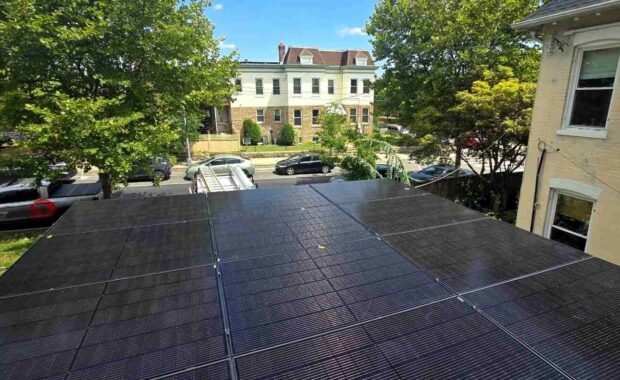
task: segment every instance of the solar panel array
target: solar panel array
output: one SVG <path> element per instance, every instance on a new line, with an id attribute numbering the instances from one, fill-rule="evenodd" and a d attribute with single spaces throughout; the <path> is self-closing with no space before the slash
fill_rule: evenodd
<path id="1" fill-rule="evenodd" d="M 614 378 L 620 369 L 620 268 L 405 185 L 385 180 L 374 180 L 223 193 L 79 203 L 60 219 L 0 280 L 0 378 L 105 379 L 171 379 L 362 378 L 367 379 L 432 378 Z"/>

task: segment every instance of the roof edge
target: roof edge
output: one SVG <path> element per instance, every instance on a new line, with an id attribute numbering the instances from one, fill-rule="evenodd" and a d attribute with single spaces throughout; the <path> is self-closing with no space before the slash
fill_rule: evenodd
<path id="1" fill-rule="evenodd" d="M 555 13 L 547 16 L 536 17 L 532 19 L 519 22 L 512 25 L 513 29 L 526 30 L 531 29 L 554 21 L 558 21 L 569 17 L 578 16 L 587 13 L 595 12 L 616 6 L 620 6 L 620 0 L 609 0 L 602 3 L 590 5 L 578 8 Z"/>

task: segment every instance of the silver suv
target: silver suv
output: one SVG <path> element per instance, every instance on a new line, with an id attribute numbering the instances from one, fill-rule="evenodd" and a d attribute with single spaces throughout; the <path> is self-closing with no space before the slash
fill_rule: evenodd
<path id="1" fill-rule="evenodd" d="M 216 174 L 227 174 L 230 167 L 240 167 L 248 177 L 252 177 L 255 171 L 254 166 L 252 161 L 238 156 L 230 155 L 216 155 L 216 156 L 201 162 L 196 163 L 189 166 L 185 173 L 185 179 L 192 179 L 198 171 L 200 167 L 210 166 Z"/>

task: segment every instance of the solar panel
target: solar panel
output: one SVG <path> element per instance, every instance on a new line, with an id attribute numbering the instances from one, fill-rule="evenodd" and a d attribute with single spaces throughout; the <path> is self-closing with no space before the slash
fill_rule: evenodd
<path id="1" fill-rule="evenodd" d="M 560 373 L 506 335 L 493 324 L 464 304 L 452 299 L 382 319 L 241 357 L 236 360 L 239 377 L 243 379 L 276 378 L 443 378 L 563 378 Z"/>
<path id="2" fill-rule="evenodd" d="M 239 192 L 179 196 L 84 203 L 69 210 L 0 280 L 0 378 L 104 379 L 353 378 L 374 379 L 423 378 L 612 378 L 620 369 L 620 339 L 618 332 L 620 269 L 572 249 L 487 218 L 478 213 L 395 182 L 381 181 L 339 183 Z"/>
<path id="3" fill-rule="evenodd" d="M 387 236 L 386 240 L 394 247 L 408 256 L 444 284 L 457 292 L 468 291 L 578 260 L 588 257 L 584 253 L 513 227 L 505 223 L 490 219 L 486 219 L 461 224 Z"/>
<path id="4" fill-rule="evenodd" d="M 365 202 L 346 203 L 340 206 L 358 220 L 371 228 L 380 235 L 399 233 L 444 225 L 466 222 L 486 217 L 484 215 L 439 197 L 431 196 L 416 196 Z"/>
<path id="5" fill-rule="evenodd" d="M 620 296 L 620 268 L 598 259 L 593 258 L 584 261 L 466 295 L 465 298 L 574 378 L 592 379 L 611 378 L 616 377 L 620 370 L 620 304 L 618 300 Z"/>

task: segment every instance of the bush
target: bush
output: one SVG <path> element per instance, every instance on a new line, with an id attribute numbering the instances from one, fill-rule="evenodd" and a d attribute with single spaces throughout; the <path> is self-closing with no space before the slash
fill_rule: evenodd
<path id="1" fill-rule="evenodd" d="M 279 140 L 278 139 L 278 144 L 281 145 L 289 146 L 294 144 L 295 138 L 295 131 L 293 127 L 288 123 L 285 123 L 282 129 Z"/>
<path id="2" fill-rule="evenodd" d="M 245 119 L 243 123 L 243 134 L 244 138 L 250 138 L 253 145 L 257 144 L 261 141 L 262 133 L 259 125 L 255 122 L 250 119 Z"/>

